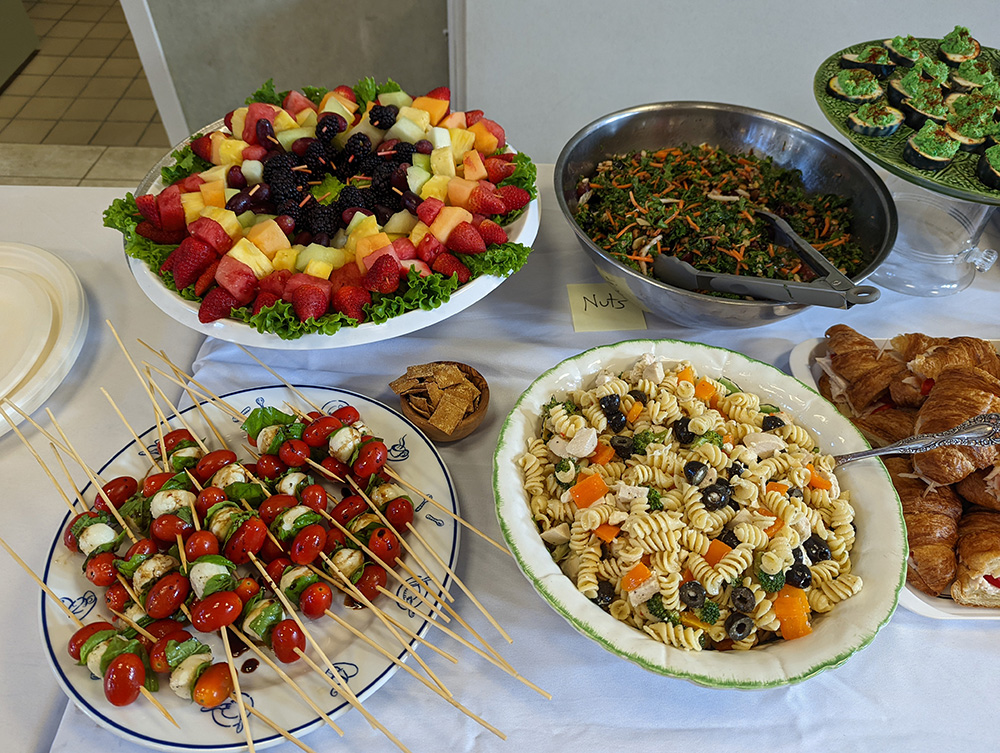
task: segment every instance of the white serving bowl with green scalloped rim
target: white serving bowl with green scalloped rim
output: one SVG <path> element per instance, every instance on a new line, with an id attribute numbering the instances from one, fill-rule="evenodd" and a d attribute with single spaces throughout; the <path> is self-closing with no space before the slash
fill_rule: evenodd
<path id="1" fill-rule="evenodd" d="M 827 614 L 813 617 L 813 634 L 793 641 L 780 641 L 749 652 L 687 651 L 667 646 L 618 621 L 580 594 L 551 558 L 532 519 L 517 460 L 525 451 L 527 441 L 538 434 L 541 408 L 552 396 L 588 383 L 601 367 L 625 371 L 644 353 L 691 362 L 699 375 L 724 376 L 767 402 L 781 406 L 813 434 L 823 452 L 835 454 L 868 448 L 863 436 L 819 394 L 774 367 L 729 350 L 696 343 L 652 339 L 627 341 L 591 349 L 565 360 L 537 378 L 517 402 L 503 426 L 494 460 L 493 482 L 497 514 L 503 535 L 521 570 L 538 593 L 576 629 L 609 650 L 653 672 L 712 687 L 754 689 L 796 683 L 842 663 L 869 644 L 893 614 L 905 578 L 908 550 L 900 503 L 883 465 L 878 460 L 853 463 L 837 471 L 842 488 L 851 490 L 858 532 L 851 556 L 854 572 L 863 578 L 863 590 Z"/>

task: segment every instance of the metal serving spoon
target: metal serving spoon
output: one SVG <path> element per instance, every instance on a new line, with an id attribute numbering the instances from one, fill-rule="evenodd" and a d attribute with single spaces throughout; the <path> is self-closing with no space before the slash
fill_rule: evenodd
<path id="1" fill-rule="evenodd" d="M 990 413 L 977 416 L 950 430 L 936 433 L 916 435 L 882 447 L 832 457 L 838 466 L 859 460 L 886 455 L 911 454 L 928 451 L 942 446 L 959 445 L 971 445 L 986 446 L 1000 443 L 1000 414 Z"/>
<path id="2" fill-rule="evenodd" d="M 723 274 L 700 271 L 688 263 L 667 254 L 659 254 L 653 264 L 654 273 L 662 282 L 687 290 L 712 290 L 772 300 L 846 309 L 853 305 L 873 302 L 879 299 L 880 291 L 873 286 L 856 284 L 841 272 L 819 251 L 802 238 L 780 217 L 764 209 L 750 208 L 752 212 L 766 219 L 772 228 L 775 242 L 792 248 L 819 276 L 817 280 L 807 283 L 741 275 Z"/>

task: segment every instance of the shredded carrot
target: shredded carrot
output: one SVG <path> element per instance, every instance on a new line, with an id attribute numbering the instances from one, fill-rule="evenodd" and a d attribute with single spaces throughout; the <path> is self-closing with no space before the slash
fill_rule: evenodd
<path id="1" fill-rule="evenodd" d="M 623 228 L 614 236 L 616 239 L 621 237 L 625 232 L 632 228 L 637 226 L 637 223 L 633 222 Z"/>
<path id="2" fill-rule="evenodd" d="M 652 263 L 654 260 L 652 256 L 644 255 L 634 255 L 624 254 L 625 258 L 631 259 L 637 261 Z"/>

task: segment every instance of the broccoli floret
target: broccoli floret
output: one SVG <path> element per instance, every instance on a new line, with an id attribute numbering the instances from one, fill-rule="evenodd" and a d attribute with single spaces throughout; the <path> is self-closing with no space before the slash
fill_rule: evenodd
<path id="1" fill-rule="evenodd" d="M 632 436 L 633 444 L 633 450 L 634 454 L 645 454 L 647 445 L 652 443 L 661 442 L 670 433 L 666 431 L 655 433 L 650 430 L 646 430 Z"/>
<path id="2" fill-rule="evenodd" d="M 704 444 L 712 444 L 721 447 L 723 443 L 723 436 L 713 430 L 709 430 L 695 439 L 690 445 L 691 449 Z"/>
<path id="3" fill-rule="evenodd" d="M 757 579 L 763 589 L 769 593 L 775 593 L 781 590 L 785 584 L 785 575 L 783 571 L 773 574 L 766 573 L 759 566 L 756 571 Z"/>
<path id="4" fill-rule="evenodd" d="M 655 617 L 665 622 L 669 622 L 675 625 L 680 624 L 680 617 L 677 611 L 667 609 L 663 603 L 661 593 L 656 593 L 645 603 L 648 611 Z"/>
<path id="5" fill-rule="evenodd" d="M 660 494 L 658 490 L 650 486 L 647 486 L 647 502 L 651 511 L 661 511 L 663 507 Z"/>
<path id="6" fill-rule="evenodd" d="M 720 616 L 720 606 L 715 602 L 707 599 L 698 612 L 698 616 L 701 621 L 709 625 L 714 625 L 718 620 Z"/>

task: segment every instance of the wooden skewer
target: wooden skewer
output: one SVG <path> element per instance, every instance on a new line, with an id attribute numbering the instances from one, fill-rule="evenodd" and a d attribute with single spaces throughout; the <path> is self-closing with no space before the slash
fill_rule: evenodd
<path id="1" fill-rule="evenodd" d="M 64 492 L 56 478 L 38 453 L 9 417 L 2 407 L 0 407 L 0 413 L 7 422 L 18 437 L 48 477 L 72 513 L 79 512 Z M 82 507 L 85 511 L 89 509 L 84 502 Z"/>
<path id="2" fill-rule="evenodd" d="M 165 440 L 165 434 L 163 428 L 165 425 L 169 428 L 169 423 L 158 403 L 152 388 L 154 383 L 147 368 L 146 375 L 146 388 L 154 413 L 154 417 L 155 425 L 158 437 L 158 442 L 157 446 L 165 471 L 170 471 L 169 460 L 167 456 Z"/>
<path id="3" fill-rule="evenodd" d="M 311 407 L 319 413 L 324 414 L 324 410 L 311 401 L 302 393 L 283 378 L 272 369 L 251 353 L 248 349 L 241 345 L 237 344 L 238 347 L 283 384 L 285 386 L 303 402 Z"/>
<path id="4" fill-rule="evenodd" d="M 294 744 L 306 753 L 315 753 L 317 752 L 301 741 L 290 734 L 290 733 L 253 706 L 246 706 L 246 709 L 249 713 L 258 718 L 273 730 L 290 742 Z"/>
<path id="5" fill-rule="evenodd" d="M 193 385 L 198 388 L 197 392 L 204 398 L 211 401 L 226 412 L 238 420 L 243 421 L 246 417 L 218 396 L 209 390 L 203 385 L 167 359 L 167 364 L 179 374 L 180 374 Z M 167 373 L 153 365 L 144 361 L 143 365 L 151 369 L 151 370 L 183 387 L 185 385 L 178 378 Z M 159 356 L 158 352 L 152 349 L 152 347 L 140 340 L 138 341 Z"/>
<path id="6" fill-rule="evenodd" d="M 200 521 L 197 513 L 196 506 L 197 498 L 189 500 L 189 509 L 191 513 L 193 525 L 196 531 L 202 530 Z M 190 468 L 186 468 L 185 472 L 191 482 L 200 493 L 203 489 L 191 472 Z"/>
<path id="7" fill-rule="evenodd" d="M 208 448 L 200 438 L 199 433 L 192 429 L 176 406 L 169 399 L 157 383 L 151 380 L 150 384 L 157 391 L 161 398 L 171 410 L 173 414 L 180 422 L 191 434 L 195 442 L 203 452 L 207 454 Z"/>
<path id="8" fill-rule="evenodd" d="M 180 726 L 172 716 L 156 697 L 149 691 L 144 686 L 140 686 L 140 691 L 160 712 L 164 717 L 180 730 Z M 140 625 L 125 615 L 110 608 L 110 612 L 118 618 L 149 640 L 155 643 L 157 639 Z"/>
<path id="9" fill-rule="evenodd" d="M 67 445 L 72 456 L 84 471 L 95 488 L 107 506 L 108 511 L 112 513 L 116 520 L 133 543 L 137 541 L 136 536 L 125 522 L 116 508 L 111 502 L 92 472 L 86 465 L 79 454 L 69 441 L 66 435 L 52 413 L 50 409 L 46 408 L 46 412 L 51 422 L 56 428 L 63 440 Z"/>
<path id="10" fill-rule="evenodd" d="M 132 601 L 141 606 L 142 603 L 133 589 L 132 585 L 124 575 L 120 572 L 116 572 L 116 577 L 118 581 L 124 588 Z"/>
<path id="11" fill-rule="evenodd" d="M 429 502 L 445 514 L 458 522 L 472 532 L 479 536 L 511 558 L 514 557 L 508 549 L 496 541 L 464 519 L 453 512 L 402 478 L 397 472 L 386 466 L 383 470 L 391 477 L 411 491 L 418 495 Z"/>
<path id="12" fill-rule="evenodd" d="M 72 621 L 79 627 L 83 626 L 82 621 L 76 617 L 59 596 L 54 593 L 50 588 L 4 540 L 0 537 L 0 544 L 8 553 L 25 571 L 48 596 L 57 604 L 58 604 L 68 617 Z"/>
<path id="13" fill-rule="evenodd" d="M 340 736 L 344 735 L 343 730 L 335 724 L 301 688 L 297 683 L 260 649 L 252 641 L 233 626 L 228 626 L 230 630 L 246 645 L 254 652 L 256 656 L 276 672 L 306 703 L 322 719 Z"/>
<path id="14" fill-rule="evenodd" d="M 243 725 L 249 753 L 255 753 L 255 748 L 252 735 L 249 729 L 249 722 L 247 718 L 247 710 L 243 699 L 239 681 L 239 674 L 234 662 L 229 640 L 227 628 L 223 627 L 220 631 L 234 688 L 234 692 L 241 721 Z"/>
<path id="15" fill-rule="evenodd" d="M 184 383 L 184 390 L 206 424 L 214 434 L 217 440 L 222 447 L 226 447 L 227 443 L 218 429 L 215 425 L 209 418 L 202 404 L 202 401 L 198 399 L 193 391 L 187 383 Z M 169 362 L 165 352 L 161 350 L 158 355 L 166 362 Z M 179 376 L 178 370 L 174 366 L 175 376 Z"/>
<path id="16" fill-rule="evenodd" d="M 70 455 L 69 449 L 49 432 L 31 418 L 31 416 L 21 410 L 17 405 L 5 397 L 0 402 L 10 407 L 29 423 L 48 440 L 56 445 L 62 451 Z M 5 414 L 5 419 L 10 423 L 15 432 L 19 431 Z"/>
<path id="17" fill-rule="evenodd" d="M 103 387 L 101 391 L 132 436 L 136 444 L 146 455 L 152 465 L 159 471 L 164 471 L 166 467 L 166 459 L 164 459 L 164 466 L 160 465 L 150 452 L 146 451 L 145 445 L 131 426 L 110 395 Z"/>

